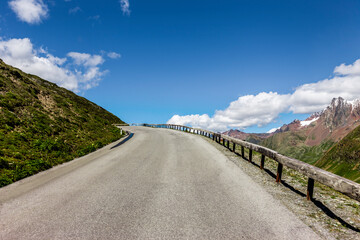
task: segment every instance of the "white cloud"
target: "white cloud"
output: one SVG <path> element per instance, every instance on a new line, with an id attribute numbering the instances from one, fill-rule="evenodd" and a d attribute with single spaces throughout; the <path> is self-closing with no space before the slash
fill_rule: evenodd
<path id="1" fill-rule="evenodd" d="M 107 55 L 109 58 L 116 59 L 121 57 L 121 55 L 115 52 L 111 52 L 107 53 Z"/>
<path id="2" fill-rule="evenodd" d="M 360 98 L 360 60 L 356 60 L 353 64 L 348 65 L 342 64 L 334 69 L 335 76 L 329 79 L 327 79 L 314 83 L 309 84 L 305 84 L 297 88 L 291 97 L 291 106 L 290 110 L 295 113 L 310 113 L 322 110 L 329 104 L 332 98 L 341 96 L 345 99 L 350 100 Z"/>
<path id="3" fill-rule="evenodd" d="M 96 66 L 103 63 L 104 61 L 103 57 L 99 55 L 92 55 L 85 53 L 71 52 L 66 55 L 70 57 L 74 60 L 74 61 L 76 65 L 92 66 Z"/>
<path id="4" fill-rule="evenodd" d="M 211 119 L 207 114 L 202 114 L 204 115 L 195 114 L 197 115 L 187 115 L 183 116 L 175 115 L 167 122 L 181 125 L 187 125 L 189 124 L 193 126 L 193 127 L 202 128 L 206 128 L 210 125 L 212 120 Z"/>
<path id="5" fill-rule="evenodd" d="M 52 55 L 42 48 L 35 49 L 29 38 L 4 40 L 0 38 L 0 57 L 7 63 L 16 67 L 17 67 L 26 72 L 37 75 L 45 79 L 75 92 L 83 91 L 91 88 L 97 86 L 99 82 L 106 73 L 106 70 L 101 70 L 99 66 L 105 61 L 100 55 L 93 55 L 85 53 L 72 52 L 68 53 L 67 57 L 61 58 Z"/>
<path id="6" fill-rule="evenodd" d="M 196 114 L 192 115 L 181 116 L 175 115 L 167 123 L 180 124 L 186 123 L 190 125 L 212 130 L 217 131 L 221 131 L 233 128 L 244 129 L 251 126 L 263 126 L 275 121 L 279 114 L 284 112 L 303 113 L 308 113 L 308 114 L 322 110 L 331 102 L 332 98 L 340 96 L 350 101 L 360 98 L 360 59 L 349 65 L 342 64 L 334 68 L 335 75 L 332 78 L 313 83 L 301 85 L 291 94 L 280 94 L 272 92 L 267 93 L 263 92 L 256 95 L 248 95 L 239 97 L 236 101 L 231 102 L 229 106 L 224 110 L 217 110 L 211 118 L 207 114 L 201 115 Z"/>
<path id="7" fill-rule="evenodd" d="M 47 17 L 48 13 L 48 8 L 46 4 L 41 0 L 12 0 L 8 3 L 10 7 L 15 13 L 20 20 L 26 22 L 30 24 L 40 23 L 42 19 Z"/>
<path id="8" fill-rule="evenodd" d="M 129 0 L 120 0 L 120 3 L 123 14 L 130 15 L 130 5 Z"/>
<path id="9" fill-rule="evenodd" d="M 360 59 L 359 59 L 354 62 L 354 63 L 349 65 L 345 65 L 344 63 L 339 66 L 335 67 L 334 73 L 341 75 L 360 75 Z"/>
<path id="10" fill-rule="evenodd" d="M 193 115 L 181 116 L 175 115 L 167 122 L 169 123 L 185 125 L 183 123 L 189 124 L 196 127 L 200 127 L 217 131 L 223 131 L 229 128 L 234 128 L 243 129 L 247 127 L 255 125 L 262 126 L 267 124 L 273 122 L 280 113 L 287 110 L 289 106 L 287 102 L 289 101 L 290 95 L 282 95 L 272 92 L 267 93 L 263 92 L 256 95 L 248 95 L 240 97 L 235 101 L 231 102 L 229 106 L 224 110 L 217 110 L 212 118 L 205 114 L 203 115 Z"/>

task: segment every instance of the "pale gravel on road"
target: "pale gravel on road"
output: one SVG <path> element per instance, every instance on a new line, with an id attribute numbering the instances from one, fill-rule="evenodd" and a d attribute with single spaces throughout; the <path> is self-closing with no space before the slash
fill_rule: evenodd
<path id="1" fill-rule="evenodd" d="M 312 239 L 320 239 L 315 233 L 277 200 L 256 183 L 222 153 L 204 139 L 196 135 L 165 129 L 156 129 L 141 127 L 128 127 L 134 134 L 133 138 L 124 144 L 112 149 L 116 142 L 94 153 L 66 164 L 0 189 L 0 239 Z"/>

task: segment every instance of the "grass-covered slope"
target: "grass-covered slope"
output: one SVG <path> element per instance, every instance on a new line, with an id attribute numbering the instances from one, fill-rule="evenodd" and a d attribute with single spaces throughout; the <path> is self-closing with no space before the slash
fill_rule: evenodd
<path id="1" fill-rule="evenodd" d="M 120 138 L 120 131 L 111 124 L 118 123 L 124 123 L 119 118 L 90 101 L 54 84 L 32 75 L 27 74 L 6 64 L 0 58 L 0 187 L 72 159 L 84 155 Z"/>
<path id="2" fill-rule="evenodd" d="M 326 170 L 360 183 L 360 126 L 352 131 L 346 136 L 332 147 L 315 165 Z"/>
<path id="3" fill-rule="evenodd" d="M 284 132 L 276 134 L 264 140 L 259 144 L 264 146 L 277 151 L 282 154 L 305 162 L 311 164 L 315 164 L 334 143 L 333 141 L 329 140 L 325 141 L 318 145 L 314 146 L 309 146 L 305 144 L 307 137 L 305 131 L 287 131 L 289 132 Z"/>

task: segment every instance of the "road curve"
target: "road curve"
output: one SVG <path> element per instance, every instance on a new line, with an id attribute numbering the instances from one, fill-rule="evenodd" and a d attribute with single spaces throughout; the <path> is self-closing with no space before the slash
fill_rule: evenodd
<path id="1" fill-rule="evenodd" d="M 200 136 L 167 129 L 157 129 L 141 127 L 127 127 L 136 134 L 122 146 L 114 143 L 94 153 L 36 175 L 0 189 L 0 239 L 310 239 L 320 239 L 314 232 L 278 201 L 269 194 L 213 146 Z"/>

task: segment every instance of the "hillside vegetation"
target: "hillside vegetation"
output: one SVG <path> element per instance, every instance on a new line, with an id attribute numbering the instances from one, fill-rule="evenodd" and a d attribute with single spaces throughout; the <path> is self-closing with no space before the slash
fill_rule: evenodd
<path id="1" fill-rule="evenodd" d="M 352 131 L 346 136 L 332 147 L 315 165 L 319 167 L 339 175 L 360 183 L 360 126 Z"/>
<path id="2" fill-rule="evenodd" d="M 314 146 L 309 146 L 305 144 L 307 137 L 305 132 L 298 131 L 294 132 L 284 132 L 276 134 L 264 140 L 260 144 L 264 146 L 277 151 L 282 154 L 305 162 L 311 164 L 315 164 L 326 152 L 330 147 L 334 145 L 334 142 L 330 140 L 322 142 L 321 144 Z"/>
<path id="3" fill-rule="evenodd" d="M 82 97 L 78 96 L 74 93 L 33 75 L 27 74 L 6 64 L 0 58 L 0 187 L 8 184 L 59 164 L 84 155 L 120 138 L 121 136 L 119 129 L 111 125 L 124 123 L 119 118 L 104 109 Z"/>

